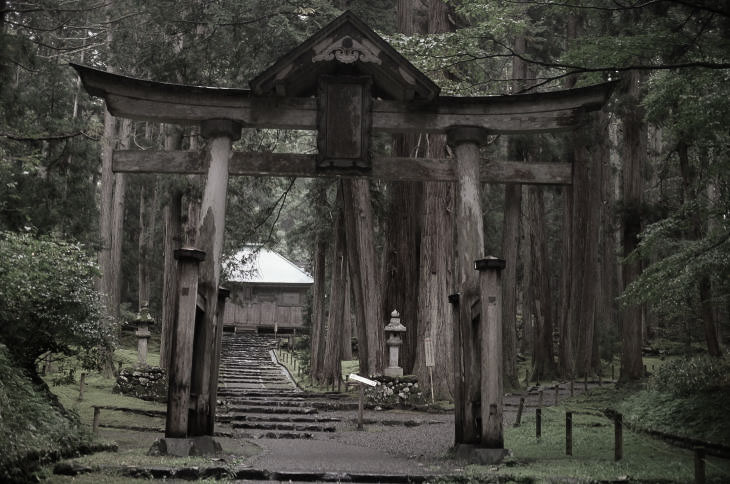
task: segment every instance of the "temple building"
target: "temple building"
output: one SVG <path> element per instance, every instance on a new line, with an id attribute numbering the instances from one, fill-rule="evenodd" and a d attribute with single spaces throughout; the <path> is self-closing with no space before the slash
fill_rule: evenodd
<path id="1" fill-rule="evenodd" d="M 304 326 L 304 308 L 306 304 L 308 292 L 313 283 L 311 276 L 298 266 L 281 255 L 260 245 L 247 245 L 224 263 L 225 286 L 232 292 L 225 308 L 224 323 L 226 330 L 245 331 L 289 333 Z"/>

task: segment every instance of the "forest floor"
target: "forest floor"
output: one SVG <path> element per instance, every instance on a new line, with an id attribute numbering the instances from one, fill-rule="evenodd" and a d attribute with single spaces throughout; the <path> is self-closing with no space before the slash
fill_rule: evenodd
<path id="1" fill-rule="evenodd" d="M 481 466 L 455 460 L 451 452 L 453 415 L 449 413 L 431 414 L 408 411 L 366 412 L 366 432 L 354 432 L 354 412 L 342 412 L 343 423 L 336 434 L 316 437 L 312 440 L 296 439 L 272 441 L 218 437 L 224 453 L 214 457 L 154 457 L 146 455 L 153 441 L 161 436 L 164 423 L 163 418 L 103 410 L 97 442 L 117 443 L 118 451 L 92 454 L 64 462 L 67 471 L 80 473 L 74 476 L 55 475 L 51 465 L 41 474 L 50 482 L 112 483 L 137 482 L 139 477 L 165 477 L 174 482 L 173 472 L 178 472 L 177 478 L 219 479 L 225 483 L 240 480 L 312 480 L 318 477 L 337 480 L 350 478 L 373 481 L 378 472 L 382 478 L 450 482 L 692 482 L 694 478 L 694 453 L 690 450 L 682 449 L 625 427 L 623 433 L 623 459 L 614 462 L 614 425 L 603 411 L 608 408 L 622 412 L 626 423 L 649 423 L 660 426 L 666 407 L 656 395 L 644 389 L 616 389 L 613 384 L 590 385 L 588 393 L 582 393 L 576 383 L 576 396 L 570 397 L 564 382 L 557 406 L 550 388 L 555 382 L 541 382 L 544 389 L 541 437 L 536 439 L 535 407 L 527 405 L 519 427 L 514 427 L 514 407 L 506 412 L 504 438 L 511 455 L 500 465 Z M 78 412 L 83 423 L 91 425 L 94 405 L 107 405 L 150 410 L 165 410 L 165 405 L 112 394 L 113 381 L 95 374 L 88 377 L 83 401 L 78 401 L 78 383 L 51 387 L 65 406 Z M 704 406 L 715 405 L 716 425 L 702 425 L 695 431 L 690 417 L 667 427 L 676 433 L 727 443 L 728 416 L 716 410 L 727 409 L 728 395 L 717 395 L 712 402 L 704 402 Z M 708 456 L 706 460 L 707 482 L 730 482 L 730 461 Z M 358 461 L 357 471 L 346 477 L 347 468 L 325 469 L 341 473 L 324 476 L 322 468 L 337 452 L 344 462 L 350 458 Z M 565 411 L 573 411 L 573 456 L 565 455 Z M 404 419 L 423 419 L 431 424 L 412 428 L 384 425 L 383 420 Z M 128 360 L 134 352 L 126 350 L 119 354 Z M 291 473 L 292 469 L 306 470 L 309 465 L 310 473 Z M 520 400 L 517 394 L 507 398 L 507 403 Z M 297 375 L 299 370 L 289 363 L 291 374 Z"/>

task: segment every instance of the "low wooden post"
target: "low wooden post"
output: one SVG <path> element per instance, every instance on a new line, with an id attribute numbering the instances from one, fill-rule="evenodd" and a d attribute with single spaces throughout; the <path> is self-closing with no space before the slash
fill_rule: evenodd
<path id="1" fill-rule="evenodd" d="M 78 400 L 81 401 L 83 400 L 84 391 L 86 374 L 87 373 L 83 372 L 80 374 L 79 391 Z"/>
<path id="2" fill-rule="evenodd" d="M 536 438 L 539 440 L 541 437 L 541 408 L 536 408 L 535 412 L 536 418 Z"/>
<path id="3" fill-rule="evenodd" d="M 584 376 L 584 392 L 588 392 L 588 373 L 586 372 Z"/>
<path id="4" fill-rule="evenodd" d="M 173 346 L 173 355 L 170 367 L 165 436 L 171 438 L 185 438 L 188 434 L 188 416 L 190 403 L 193 347 L 198 289 L 198 265 L 205 257 L 205 252 L 192 248 L 176 249 L 173 254 L 178 261 L 179 276 L 178 281 L 178 316 L 175 326 Z"/>
<path id="5" fill-rule="evenodd" d="M 566 411 L 565 421 L 566 443 L 566 455 L 572 456 L 572 412 Z"/>
<path id="6" fill-rule="evenodd" d="M 615 366 L 613 363 L 611 366 L 611 377 L 612 381 L 615 381 Z"/>
<path id="7" fill-rule="evenodd" d="M 614 460 L 617 461 L 621 460 L 623 455 L 622 420 L 622 415 L 617 412 L 614 416 L 614 431 L 615 436 L 614 451 Z"/>
<path id="8" fill-rule="evenodd" d="M 521 424 L 521 419 L 525 403 L 525 399 L 523 395 L 520 399 L 520 400 L 517 413 L 515 422 L 514 427 L 519 427 Z"/>
<path id="9" fill-rule="evenodd" d="M 529 369 L 526 369 L 525 372 L 525 381 L 527 386 L 529 386 Z"/>
<path id="10" fill-rule="evenodd" d="M 559 384 L 556 384 L 555 386 L 554 401 L 554 405 L 556 405 L 556 407 L 559 403 L 559 394 L 560 388 Z"/>
<path id="11" fill-rule="evenodd" d="M 506 266 L 506 262 L 502 259 L 494 257 L 489 257 L 475 261 L 474 266 L 480 273 L 481 325 L 481 415 L 482 424 L 481 443 L 485 448 L 500 449 L 504 448 L 503 429 L 503 389 L 502 362 L 503 358 L 502 343 L 502 289 L 500 272 Z"/>
<path id="12" fill-rule="evenodd" d="M 544 397 L 543 390 L 542 390 L 541 389 L 538 395 L 538 407 L 540 407 L 540 409 L 543 405 L 543 395 Z"/>
<path id="13" fill-rule="evenodd" d="M 118 361 L 117 376 L 119 376 L 121 374 L 123 363 L 122 361 Z"/>
<path id="14" fill-rule="evenodd" d="M 359 384 L 359 390 L 358 413 L 358 423 L 357 430 L 364 430 L 363 422 L 364 402 L 364 384 Z"/>
<path id="15" fill-rule="evenodd" d="M 705 484 L 706 480 L 705 469 L 705 448 L 701 446 L 694 447 L 694 480 L 695 484 Z"/>
<path id="16" fill-rule="evenodd" d="M 94 410 L 92 427 L 92 431 L 93 435 L 97 435 L 100 421 L 100 413 L 101 409 L 97 406 L 93 406 Z"/>

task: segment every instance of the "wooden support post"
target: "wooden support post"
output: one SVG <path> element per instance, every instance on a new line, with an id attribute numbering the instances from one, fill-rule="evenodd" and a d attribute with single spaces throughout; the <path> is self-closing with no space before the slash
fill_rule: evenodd
<path id="1" fill-rule="evenodd" d="M 211 406 L 211 376 L 213 369 L 217 364 L 215 347 L 216 343 L 216 328 L 219 315 L 217 309 L 224 230 L 227 187 L 232 143 L 240 137 L 241 127 L 239 123 L 224 119 L 214 119 L 201 122 L 200 127 L 202 136 L 206 139 L 208 168 L 198 224 L 198 232 L 196 242 L 199 248 L 206 252 L 207 256 L 200 266 L 200 275 L 199 290 L 205 301 L 206 306 L 202 322 L 196 327 L 194 356 L 191 385 L 191 393 L 196 397 L 188 429 L 190 436 L 212 435 L 210 422 L 215 422 L 215 405 Z"/>
<path id="2" fill-rule="evenodd" d="M 566 455 L 572 456 L 572 412 L 566 411 L 565 429 L 566 435 L 566 451 L 565 449 Z"/>
<path id="3" fill-rule="evenodd" d="M 222 350 L 222 341 L 224 317 L 226 301 L 230 294 L 230 290 L 222 287 L 218 289 L 218 299 L 216 325 L 214 337 L 215 342 L 213 363 L 211 369 L 209 387 L 209 406 L 212 411 L 208 413 L 207 431 L 207 435 L 213 435 L 215 431 L 215 409 L 217 401 L 217 392 L 220 367 L 220 358 Z"/>
<path id="4" fill-rule="evenodd" d="M 455 431 L 454 438 L 457 445 L 463 442 L 464 418 L 464 390 L 463 371 L 462 352 L 460 349 L 463 344 L 461 336 L 460 311 L 460 294 L 456 293 L 448 296 L 448 300 L 451 305 L 453 321 L 453 351 L 454 391 L 454 409 Z"/>
<path id="5" fill-rule="evenodd" d="M 705 484 L 706 480 L 705 469 L 705 448 L 701 446 L 697 446 L 694 450 L 694 476 L 695 474 L 694 483 L 697 484 Z"/>
<path id="6" fill-rule="evenodd" d="M 559 384 L 556 384 L 555 387 L 554 402 L 554 404 L 556 407 L 559 403 L 559 394 L 560 388 Z"/>
<path id="7" fill-rule="evenodd" d="M 475 261 L 474 268 L 480 272 L 481 328 L 481 411 L 482 421 L 481 444 L 487 448 L 500 449 L 504 447 L 503 430 L 503 377 L 502 330 L 502 300 L 501 271 L 506 265 L 505 260 L 494 257 L 489 257 Z"/>
<path id="8" fill-rule="evenodd" d="M 204 260 L 205 252 L 191 248 L 174 250 L 174 255 L 178 262 L 178 316 L 175 326 L 169 377 L 168 398 L 165 436 L 172 438 L 185 438 L 188 434 L 188 412 L 190 404 L 192 359 L 198 286 L 198 268 L 200 261 Z"/>
<path id="9" fill-rule="evenodd" d="M 520 400 L 517 413 L 515 422 L 514 427 L 519 427 L 521 424 L 521 419 L 524 408 L 525 403 L 525 399 L 523 395 L 520 399 Z"/>
<path id="10" fill-rule="evenodd" d="M 364 400 L 364 384 L 358 384 L 359 388 L 358 414 L 358 423 L 357 430 L 364 430 L 363 422 Z"/>
<path id="11" fill-rule="evenodd" d="M 86 374 L 87 373 L 83 372 L 80 374 L 79 391 L 78 400 L 81 401 L 83 400 L 84 391 Z"/>
<path id="12" fill-rule="evenodd" d="M 460 293 L 459 339 L 454 341 L 454 352 L 459 353 L 460 369 L 459 377 L 463 386 L 463 392 L 457 395 L 455 406 L 461 406 L 463 415 L 461 441 L 455 442 L 474 445 L 480 443 L 480 432 L 478 421 L 481 414 L 478 408 L 481 401 L 481 382 L 479 353 L 481 349 L 478 325 L 473 318 L 472 309 L 479 301 L 478 277 L 473 268 L 473 261 L 482 258 L 484 243 L 484 232 L 480 193 L 480 153 L 479 147 L 486 139 L 486 131 L 480 128 L 464 126 L 451 128 L 447 134 L 447 141 L 453 148 L 456 155 L 455 172 L 457 180 L 455 237 L 456 268 L 454 282 Z"/>
<path id="13" fill-rule="evenodd" d="M 536 408 L 535 412 L 536 418 L 536 438 L 539 440 L 541 437 L 541 423 L 542 409 L 540 408 Z"/>
<path id="14" fill-rule="evenodd" d="M 100 420 L 100 415 L 101 409 L 97 406 L 93 406 L 94 410 L 92 428 L 92 433 L 94 436 L 98 435 L 98 431 Z"/>
<path id="15" fill-rule="evenodd" d="M 623 442 L 622 415 L 618 413 L 614 415 L 615 444 L 614 442 L 614 460 L 617 461 L 621 460 L 623 455 Z"/>

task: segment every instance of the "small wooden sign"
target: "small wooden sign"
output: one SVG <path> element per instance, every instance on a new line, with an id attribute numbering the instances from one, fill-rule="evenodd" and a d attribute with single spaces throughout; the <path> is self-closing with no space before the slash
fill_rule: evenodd
<path id="1" fill-rule="evenodd" d="M 425 363 L 426 367 L 434 367 L 435 365 L 432 340 L 430 337 L 426 337 L 424 341 L 425 347 Z"/>
<path id="2" fill-rule="evenodd" d="M 358 375 L 353 373 L 349 375 L 349 379 L 358 383 L 370 386 L 377 386 L 378 382 Z"/>

